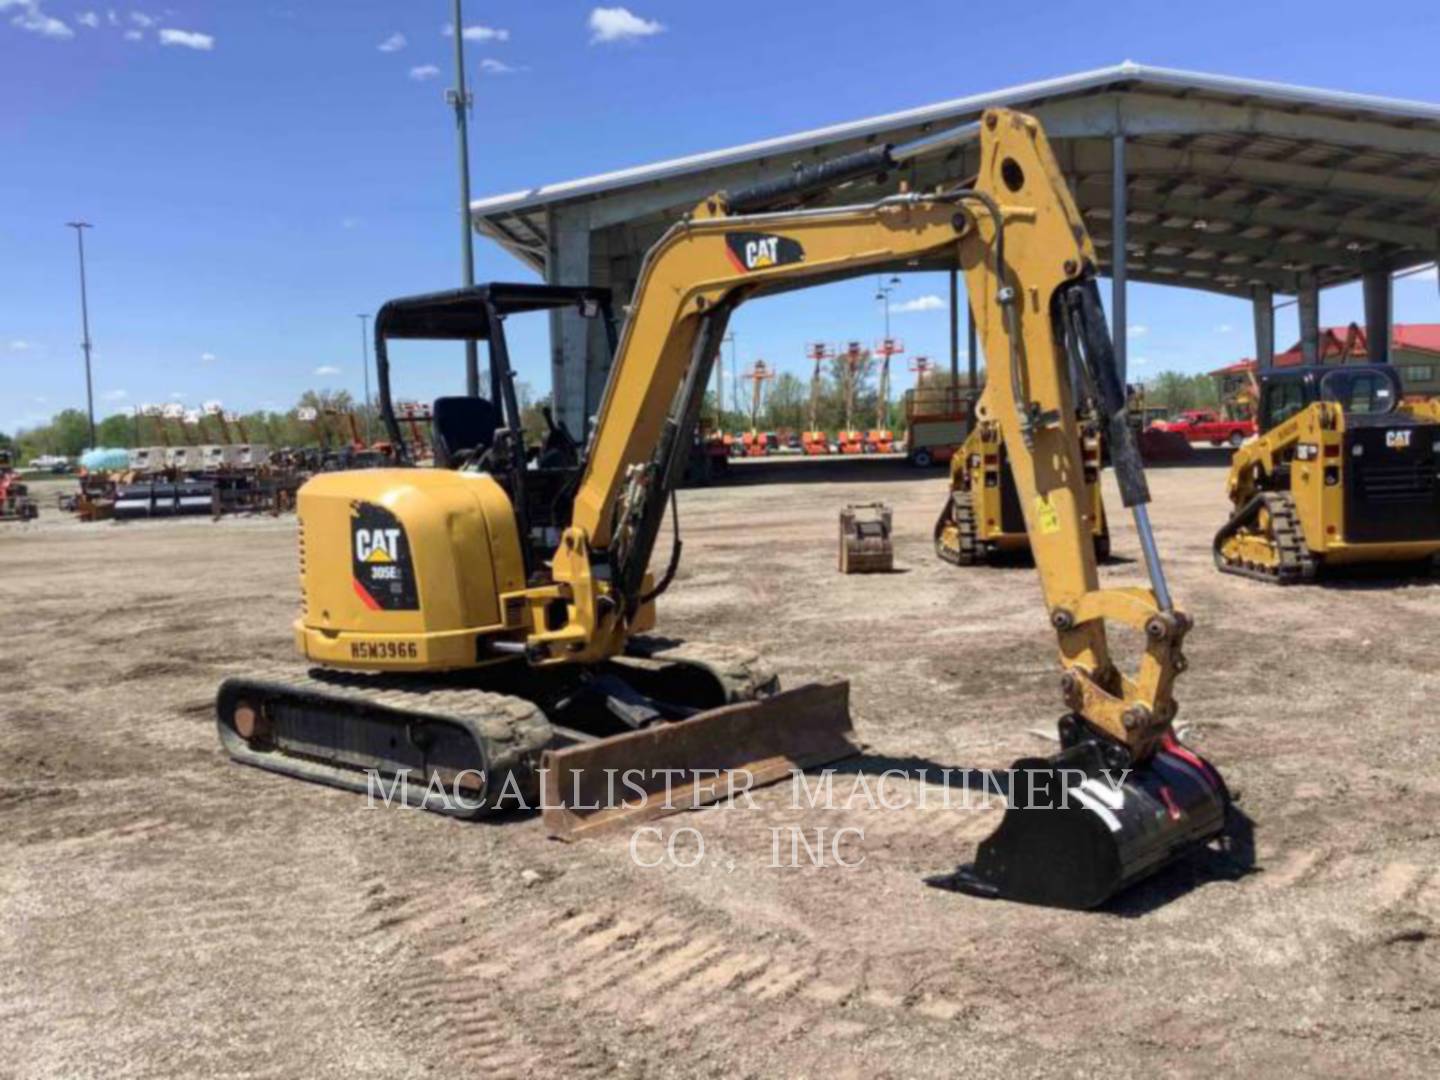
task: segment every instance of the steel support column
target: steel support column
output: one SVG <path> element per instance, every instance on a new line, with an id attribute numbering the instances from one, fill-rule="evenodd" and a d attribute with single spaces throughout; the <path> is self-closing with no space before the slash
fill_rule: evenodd
<path id="1" fill-rule="evenodd" d="M 1391 356 L 1393 297 L 1392 276 L 1387 269 L 1368 271 L 1363 277 L 1363 291 L 1368 359 L 1373 363 L 1389 363 Z"/>
<path id="2" fill-rule="evenodd" d="M 1256 365 L 1259 371 L 1267 371 L 1273 366 L 1275 342 L 1274 319 L 1274 292 L 1268 287 L 1254 287 L 1252 299 Z"/>
<path id="3" fill-rule="evenodd" d="M 1111 246 L 1112 300 L 1112 328 L 1115 357 L 1122 384 L 1128 383 L 1127 313 L 1127 213 L 1126 139 L 1122 132 L 1112 137 L 1112 242 Z"/>
<path id="4" fill-rule="evenodd" d="M 1302 282 L 1298 297 L 1298 309 L 1302 359 L 1305 364 L 1315 364 L 1320 362 L 1319 307 L 1319 288 L 1314 278 L 1307 278 Z"/>
<path id="5" fill-rule="evenodd" d="M 575 437 L 583 442 L 588 431 L 589 409 L 587 386 L 591 355 L 591 322 L 574 310 L 563 309 L 551 312 L 552 372 L 552 393 L 557 419 L 564 423 Z M 547 264 L 547 282 L 551 284 L 578 285 L 591 284 L 591 235 L 586 210 L 567 207 L 551 211 L 550 233 L 551 251 Z"/>

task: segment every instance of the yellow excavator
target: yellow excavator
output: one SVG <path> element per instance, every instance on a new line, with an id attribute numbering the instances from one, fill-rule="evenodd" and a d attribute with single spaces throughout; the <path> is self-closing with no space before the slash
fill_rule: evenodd
<path id="1" fill-rule="evenodd" d="M 1390 364 L 1296 365 L 1263 373 L 1252 393 L 1258 398 L 1258 437 L 1243 445 L 1232 458 L 1227 487 L 1233 514 L 1214 539 L 1214 559 L 1219 570 L 1278 584 L 1310 583 L 1322 567 L 1435 560 L 1440 554 L 1440 400 L 1403 401 L 1401 383 Z"/>
<path id="2" fill-rule="evenodd" d="M 992 420 L 975 424 L 959 451 L 951 457 L 949 493 L 932 532 L 937 557 L 958 567 L 982 564 L 997 556 L 1029 552 L 1030 545 L 1019 497 L 999 425 Z M 1108 560 L 1111 545 L 1100 480 L 1103 463 L 1103 446 L 1099 425 L 1082 417 L 1081 426 L 1085 525 L 1093 536 L 1097 561 Z"/>
<path id="3" fill-rule="evenodd" d="M 974 126 L 797 170 L 783 180 L 703 200 L 646 255 L 594 429 L 583 447 L 556 425 L 541 449 L 524 447 L 502 324 L 509 313 L 568 305 L 613 326 L 602 290 L 500 285 L 390 302 L 374 321 L 382 410 L 393 425 L 386 384 L 389 337 L 468 338 L 489 342 L 492 395 L 436 402 L 437 469 L 401 468 L 320 475 L 298 494 L 303 601 L 294 636 L 308 667 L 225 680 L 217 699 L 222 744 L 240 762 L 391 798 L 406 777 L 418 778 L 399 796 L 429 809 L 474 816 L 538 798 L 548 829 L 567 839 L 699 803 L 855 753 L 844 681 L 780 689 L 774 676 L 748 651 L 694 647 L 653 636 L 657 598 L 673 581 L 681 549 L 674 497 L 727 320 L 740 303 L 772 293 L 925 261 L 962 268 L 991 374 L 978 416 L 1001 428 L 1061 660 L 1060 750 L 1054 757 L 1017 762 L 1005 816 L 972 863 L 937 881 L 978 895 L 1088 909 L 1222 832 L 1229 799 L 1218 773 L 1175 739 L 1173 689 L 1190 620 L 1172 604 L 1146 511 L 1147 494 L 1096 286 L 1096 254 L 1039 124 L 1025 115 L 994 109 Z M 1100 589 L 1086 501 L 1082 443 L 1069 371 L 1077 363 L 1096 384 L 1122 496 L 1134 513 L 1150 584 Z M 971 185 L 829 209 L 805 205 L 816 193 L 896 167 L 912 156 L 979 139 L 980 172 Z M 1115 667 L 1105 629 L 1110 621 L 1138 631 L 1144 650 L 1131 676 Z M 648 570 L 667 508 L 676 538 L 658 580 Z"/>

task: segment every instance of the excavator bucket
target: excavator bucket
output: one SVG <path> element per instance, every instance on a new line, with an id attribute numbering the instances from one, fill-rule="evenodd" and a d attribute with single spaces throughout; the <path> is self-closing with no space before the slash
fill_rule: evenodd
<path id="1" fill-rule="evenodd" d="M 1229 799 L 1221 778 L 1207 762 L 1172 740 L 1143 765 L 1127 769 L 1107 767 L 1095 743 L 1082 743 L 1050 758 L 1024 758 L 1011 765 L 1008 807 L 997 831 L 980 843 L 975 861 L 946 876 L 927 879 L 929 884 L 983 897 L 1080 910 L 1096 908 L 1132 884 L 1223 833 Z"/>
<path id="2" fill-rule="evenodd" d="M 885 503 L 848 504 L 840 513 L 840 536 L 839 569 L 841 573 L 889 573 L 893 568 L 892 511 Z"/>
<path id="3" fill-rule="evenodd" d="M 545 752 L 541 759 L 543 820 L 551 836 L 569 841 L 713 802 L 784 779 L 793 772 L 826 764 L 858 754 L 848 704 L 849 682 L 839 680 L 799 686 L 765 698 L 713 708 L 686 719 Z"/>

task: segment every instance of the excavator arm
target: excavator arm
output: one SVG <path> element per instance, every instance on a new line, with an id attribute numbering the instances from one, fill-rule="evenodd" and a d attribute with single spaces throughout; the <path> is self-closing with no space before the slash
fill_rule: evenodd
<path id="1" fill-rule="evenodd" d="M 1190 622 L 1171 605 L 1143 509 L 1148 498 L 1095 285 L 1096 259 L 1091 242 L 1038 122 L 1021 114 L 996 109 L 979 124 L 980 172 L 971 186 L 927 194 L 902 194 L 865 206 L 736 215 L 723 194 L 707 199 L 656 243 L 642 269 L 576 497 L 574 515 L 554 564 L 556 594 L 568 601 L 570 619 L 531 638 L 547 659 L 593 660 L 617 652 L 647 599 L 645 574 L 665 507 L 687 453 L 699 406 L 731 310 L 754 297 L 900 265 L 958 264 L 963 269 L 990 371 L 978 414 L 1003 428 L 1050 619 L 1059 638 L 1063 697 L 1077 720 L 1126 752 L 1128 760 L 1144 761 L 1167 736 L 1174 712 L 1173 681 L 1185 662 L 1179 648 Z M 1150 574 L 1149 587 L 1099 588 L 1071 367 L 1084 373 L 1085 392 L 1101 404 L 1124 501 L 1136 511 Z M 1132 627 L 1146 642 L 1137 673 L 1127 678 L 1112 661 L 1106 621 Z"/>

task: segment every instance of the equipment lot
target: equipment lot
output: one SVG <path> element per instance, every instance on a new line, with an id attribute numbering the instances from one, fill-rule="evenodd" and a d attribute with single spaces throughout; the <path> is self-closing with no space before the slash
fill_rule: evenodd
<path id="1" fill-rule="evenodd" d="M 492 1076 L 888 1076 L 1272 1073 L 1435 1075 L 1440 1063 L 1440 742 L 1436 728 L 1438 587 L 1428 579 L 1370 578 L 1286 589 L 1217 574 L 1209 542 L 1226 515 L 1223 464 L 1151 471 L 1154 517 L 1178 602 L 1195 617 L 1178 723 L 1231 784 L 1255 826 L 1254 872 L 1226 880 L 1243 857 L 1187 863 L 1142 884 L 1105 913 L 1081 914 L 981 901 L 929 888 L 920 879 L 969 858 L 999 813 L 939 807 L 942 791 L 890 783 L 884 795 L 907 809 L 870 809 L 849 771 L 834 778 L 835 809 L 795 808 L 790 784 L 764 789 L 745 805 L 662 819 L 659 837 L 694 827 L 706 845 L 698 866 L 638 866 L 627 834 L 567 845 L 546 840 L 537 817 L 468 825 L 415 811 L 367 809 L 364 798 L 231 765 L 215 741 L 212 694 L 223 676 L 289 658 L 297 591 L 294 517 L 82 525 L 56 513 L 50 482 L 33 484 L 42 519 L 0 535 L 0 602 L 8 618 L 6 691 L 0 698 L 0 1020 L 9 1052 L 0 1073 L 24 1076 L 136 1075 L 423 1076 L 458 1067 Z M 1029 567 L 957 569 L 934 558 L 930 531 L 945 495 L 944 476 L 881 460 L 737 464 L 736 484 L 680 493 L 686 556 L 674 591 L 659 602 L 662 633 L 756 647 L 790 680 L 847 676 L 871 793 L 885 768 L 1004 767 L 1021 754 L 1043 753 L 1060 708 L 1053 640 Z M 893 506 L 896 574 L 841 576 L 835 571 L 837 508 L 880 498 Z M 854 828 L 839 853 L 860 866 L 773 867 L 774 829 Z M 1106 579 L 1141 580 L 1135 536 L 1106 474 L 1115 555 Z M 664 856 L 663 840 L 644 833 L 632 848 L 645 863 Z M 675 851 L 689 862 L 696 836 L 682 833 Z"/>

